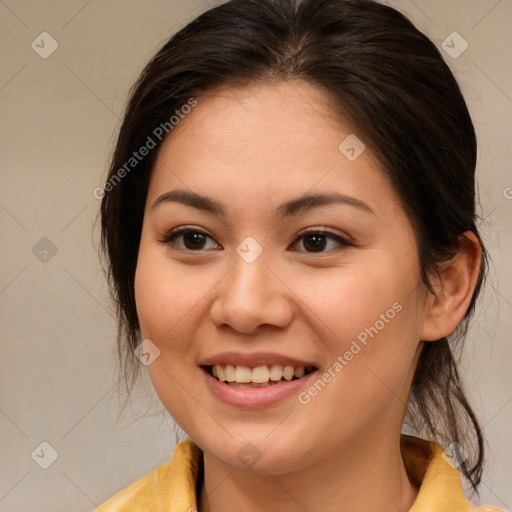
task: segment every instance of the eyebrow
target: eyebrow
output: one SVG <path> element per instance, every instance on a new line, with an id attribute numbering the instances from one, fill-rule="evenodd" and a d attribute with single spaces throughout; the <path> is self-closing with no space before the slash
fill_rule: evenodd
<path id="1" fill-rule="evenodd" d="M 276 217 L 282 216 L 283 217 L 295 215 L 302 212 L 323 206 L 334 204 L 348 205 L 360 210 L 375 214 L 371 207 L 361 200 L 356 198 L 339 193 L 332 192 L 328 193 L 306 194 L 286 201 L 277 207 L 274 213 Z M 191 191 L 176 189 L 163 194 L 156 199 L 151 208 L 153 210 L 158 206 L 164 203 L 171 202 L 177 202 L 206 212 L 223 218 L 227 218 L 226 208 L 218 201 L 208 197 Z"/>

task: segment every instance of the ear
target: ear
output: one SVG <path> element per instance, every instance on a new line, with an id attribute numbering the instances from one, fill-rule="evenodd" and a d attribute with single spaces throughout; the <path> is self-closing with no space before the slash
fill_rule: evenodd
<path id="1" fill-rule="evenodd" d="M 424 312 L 424 316 L 420 339 L 426 341 L 434 341 L 452 334 L 463 318 L 470 304 L 480 271 L 481 261 L 481 246 L 474 233 L 467 231 L 460 238 L 460 247 L 453 259 L 442 267 L 439 278 L 434 284 L 435 296 L 429 293 L 429 297 Z"/>

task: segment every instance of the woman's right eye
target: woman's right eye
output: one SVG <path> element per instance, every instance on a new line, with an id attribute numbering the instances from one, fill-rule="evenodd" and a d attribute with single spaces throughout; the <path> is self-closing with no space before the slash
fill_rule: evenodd
<path id="1" fill-rule="evenodd" d="M 220 245 L 215 242 L 211 236 L 201 230 L 183 227 L 184 228 L 178 228 L 169 232 L 160 242 L 166 244 L 172 244 L 183 250 L 195 251 L 221 248 Z M 213 241 L 213 247 L 205 247 L 206 240 L 209 239 Z M 181 243 L 177 242 L 181 239 Z"/>

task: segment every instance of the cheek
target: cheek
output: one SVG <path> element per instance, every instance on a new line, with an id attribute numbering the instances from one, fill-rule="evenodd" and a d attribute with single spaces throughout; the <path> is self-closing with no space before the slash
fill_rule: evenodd
<path id="1" fill-rule="evenodd" d="M 195 410 L 198 402 L 190 399 L 190 393 L 195 394 L 193 390 L 197 380 L 194 356 L 191 345 L 201 314 L 201 302 L 210 287 L 199 286 L 200 278 L 194 284 L 183 271 L 174 267 L 161 251 L 141 242 L 135 278 L 135 298 L 142 338 L 151 340 L 160 350 L 159 355 L 147 368 L 153 386 L 163 405 L 180 425 L 185 425 L 190 428 L 192 418 L 201 414 L 201 410 Z"/>
<path id="2" fill-rule="evenodd" d="M 411 302 L 410 291 L 415 281 L 414 271 L 408 272 L 389 261 L 385 261 L 374 254 L 357 263 L 334 269 L 330 272 L 321 272 L 304 277 L 296 287 L 297 294 L 317 319 L 317 325 L 323 328 L 322 334 L 331 340 L 329 346 L 338 345 L 342 349 L 345 341 L 355 339 L 360 333 L 363 342 L 366 330 L 373 332 L 375 326 L 379 332 L 389 330 L 388 326 L 399 316 L 397 310 L 402 308 L 405 302 Z"/>
<path id="3" fill-rule="evenodd" d="M 418 273 L 412 261 L 408 268 L 389 258 L 379 257 L 375 254 L 363 264 L 339 270 L 335 276 L 312 279 L 304 289 L 311 292 L 302 297 L 317 319 L 316 325 L 320 328 L 318 339 L 323 345 L 324 352 L 329 355 L 323 375 L 328 382 L 324 387 L 320 384 L 303 398 L 315 403 L 312 408 L 318 407 L 316 417 L 336 417 L 347 425 L 348 418 L 361 418 L 376 414 L 384 414 L 394 401 L 399 408 L 407 401 L 407 388 L 419 340 L 420 329 L 417 296 Z M 331 409 L 333 402 L 337 404 L 336 410 Z"/>
<path id="4" fill-rule="evenodd" d="M 190 323 L 190 317 L 209 291 L 207 275 L 199 275 L 196 267 L 194 280 L 183 271 L 183 267 L 179 268 L 168 259 L 163 251 L 141 243 L 135 277 L 135 298 L 138 318 L 143 336 L 151 339 L 157 344 L 170 337 Z"/>

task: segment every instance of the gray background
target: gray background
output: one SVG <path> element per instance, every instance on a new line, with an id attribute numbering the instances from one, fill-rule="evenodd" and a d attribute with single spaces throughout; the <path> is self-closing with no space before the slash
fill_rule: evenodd
<path id="1" fill-rule="evenodd" d="M 99 204 L 92 191 L 103 181 L 128 89 L 154 51 L 176 30 L 209 6 L 207 1 L 191 0 L 95 0 L 51 1 L 0 0 L 0 104 L 1 112 L 0 135 L 1 165 L 0 214 L 2 261 L 0 270 L 1 352 L 0 385 L 0 512 L 86 511 L 169 459 L 176 441 L 173 425 L 148 386 L 142 386 L 122 412 L 117 394 L 114 355 L 115 325 L 97 255 L 98 229 L 93 227 Z M 405 12 L 439 46 L 455 30 L 470 44 L 466 51 L 456 59 L 442 52 L 458 79 L 469 104 L 479 136 L 480 154 L 478 173 L 483 219 L 481 230 L 493 260 L 488 286 L 468 337 L 462 366 L 469 391 L 488 438 L 489 463 L 481 489 L 482 503 L 512 509 L 511 457 L 512 391 L 510 371 L 512 318 L 511 256 L 512 178 L 509 165 L 512 160 L 512 44 L 510 40 L 511 0 L 391 0 L 387 2 Z M 59 43 L 56 51 L 44 60 L 30 45 L 45 30 Z M 59 456 L 46 470 L 35 463 L 51 462 L 51 450 L 41 443 L 48 442 Z M 51 47 L 47 38 L 44 52 Z"/>

